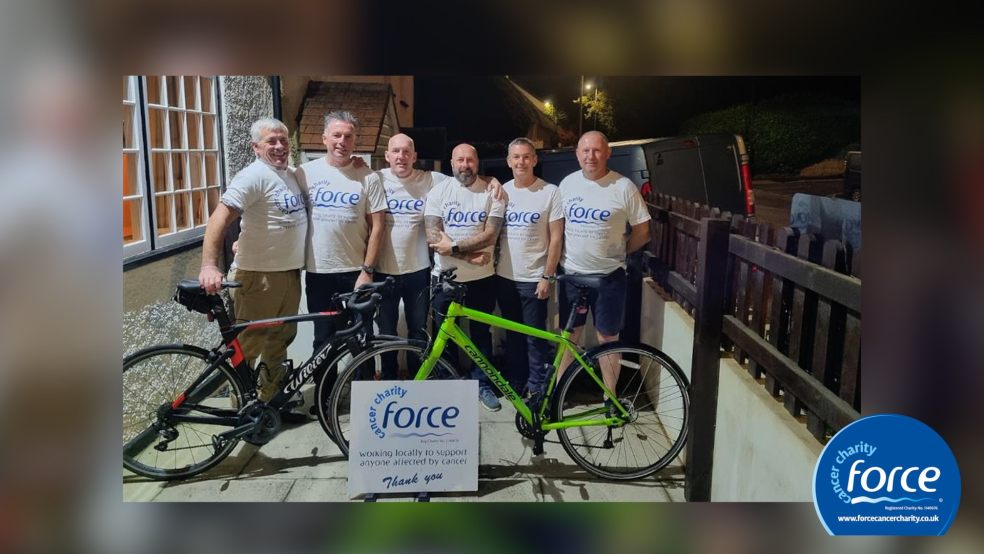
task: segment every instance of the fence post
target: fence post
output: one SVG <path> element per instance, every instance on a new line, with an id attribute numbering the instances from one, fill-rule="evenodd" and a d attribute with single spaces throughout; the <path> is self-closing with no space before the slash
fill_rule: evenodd
<path id="1" fill-rule="evenodd" d="M 720 352 L 726 283 L 730 224 L 725 219 L 701 219 L 700 244 L 697 273 L 697 304 L 695 311 L 695 331 L 691 375 L 691 408 L 688 434 L 685 494 L 688 501 L 710 501 L 719 378 Z"/>

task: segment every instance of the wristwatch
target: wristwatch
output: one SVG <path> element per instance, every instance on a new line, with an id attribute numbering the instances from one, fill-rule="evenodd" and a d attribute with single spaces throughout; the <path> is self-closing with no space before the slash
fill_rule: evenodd
<path id="1" fill-rule="evenodd" d="M 550 283 L 555 283 L 557 279 L 556 275 L 549 275 L 551 276 L 546 275 L 542 275 L 540 279 L 546 280 Z"/>
<path id="2" fill-rule="evenodd" d="M 456 241 L 452 241 L 451 246 L 451 250 L 452 254 L 458 254 L 460 250 L 458 245 Z"/>
<path id="3" fill-rule="evenodd" d="M 377 269 L 373 266 L 367 265 L 361 265 L 361 270 L 368 274 L 373 275 L 376 270 Z"/>

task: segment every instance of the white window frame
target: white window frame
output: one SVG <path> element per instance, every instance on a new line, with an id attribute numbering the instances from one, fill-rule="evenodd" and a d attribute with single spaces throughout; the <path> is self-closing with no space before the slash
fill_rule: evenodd
<path id="1" fill-rule="evenodd" d="M 182 75 L 156 75 L 160 88 L 160 103 L 152 103 L 148 90 L 150 80 L 147 76 L 131 77 L 131 98 L 140 104 L 134 125 L 139 123 L 137 148 L 124 150 L 128 153 L 138 152 L 141 191 L 139 196 L 133 195 L 125 198 L 143 198 L 143 240 L 124 246 L 124 261 L 137 255 L 199 240 L 203 236 L 210 212 L 216 206 L 224 188 L 224 180 L 220 115 L 220 78 L 213 76 L 194 76 L 195 92 L 192 101 L 195 106 L 186 106 L 186 76 Z M 148 127 L 152 108 L 162 115 L 162 128 L 163 144 L 155 146 Z M 163 196 L 172 197 L 166 203 L 169 209 L 170 230 L 162 232 L 158 227 L 158 198 Z M 166 162 L 166 182 L 159 192 L 153 167 L 155 155 L 164 155 Z M 185 195 L 187 199 L 187 227 L 177 229 L 177 195 Z M 185 188 L 174 190 L 175 155 L 182 155 Z M 197 148 L 191 148 L 188 125 L 189 113 L 199 116 Z M 211 111 L 203 111 L 202 84 L 202 79 L 210 79 Z M 205 147 L 205 116 L 212 116 L 213 147 Z M 179 127 L 181 134 L 177 141 L 172 141 L 171 117 L 179 117 L 184 121 Z M 174 77 L 178 85 L 177 103 L 172 106 L 168 89 L 170 77 Z M 200 223 L 195 222 L 195 192 L 201 195 L 203 217 Z M 191 163 L 196 157 L 199 164 L 198 175 L 202 176 L 202 183 L 191 183 Z M 206 160 L 208 155 L 214 155 L 215 164 L 212 174 L 208 173 Z M 215 205 L 209 206 L 209 193 L 214 189 Z M 136 86 L 142 93 L 142 102 L 136 97 Z"/>
<path id="2" fill-rule="evenodd" d="M 123 245 L 123 255 L 124 259 L 144 253 L 151 250 L 150 229 L 146 196 L 147 189 L 145 163 L 145 156 L 143 148 L 143 121 L 144 111 L 141 107 L 139 93 L 140 79 L 136 76 L 126 76 L 127 82 L 127 98 L 123 100 L 123 106 L 128 107 L 133 110 L 132 128 L 132 148 L 123 148 L 123 154 L 133 154 L 137 161 L 134 179 L 136 183 L 136 190 L 134 194 L 122 197 L 123 201 L 129 200 L 140 201 L 140 219 L 139 226 L 142 240 Z"/>

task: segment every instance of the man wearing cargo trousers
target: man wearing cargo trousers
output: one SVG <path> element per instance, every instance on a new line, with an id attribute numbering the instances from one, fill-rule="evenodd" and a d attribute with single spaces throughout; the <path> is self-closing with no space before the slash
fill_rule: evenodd
<path id="1" fill-rule="evenodd" d="M 237 320 L 251 320 L 296 315 L 301 295 L 300 270 L 305 264 L 305 241 L 308 223 L 305 198 L 288 163 L 290 147 L 287 128 L 281 121 L 271 118 L 261 118 L 251 125 L 251 145 L 257 159 L 236 174 L 207 222 L 199 281 L 207 293 L 214 294 L 220 290 L 223 275 L 218 265 L 224 231 L 230 222 L 241 216 L 241 232 L 230 278 L 241 283 L 242 288 L 230 290 Z M 266 402 L 272 398 L 283 375 L 288 346 L 296 334 L 296 325 L 290 324 L 246 331 L 238 335 L 244 354 L 254 367 L 259 367 L 260 399 Z"/>

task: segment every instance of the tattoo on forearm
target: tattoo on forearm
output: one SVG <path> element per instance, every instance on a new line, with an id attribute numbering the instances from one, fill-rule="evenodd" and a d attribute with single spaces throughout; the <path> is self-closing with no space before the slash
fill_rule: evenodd
<path id="1" fill-rule="evenodd" d="M 439 242 L 441 238 L 441 231 L 444 230 L 442 218 L 438 216 L 425 216 L 424 218 L 426 235 L 428 242 L 433 243 Z"/>
<path id="2" fill-rule="evenodd" d="M 466 253 L 484 249 L 489 246 L 494 245 L 499 235 L 503 222 L 503 218 L 499 217 L 491 217 L 486 220 L 484 230 L 475 236 L 464 239 L 458 241 L 459 250 Z"/>

